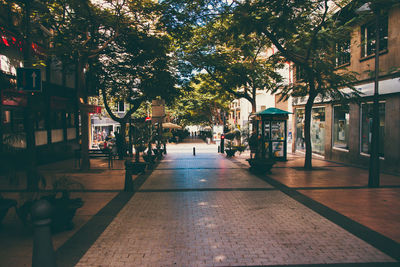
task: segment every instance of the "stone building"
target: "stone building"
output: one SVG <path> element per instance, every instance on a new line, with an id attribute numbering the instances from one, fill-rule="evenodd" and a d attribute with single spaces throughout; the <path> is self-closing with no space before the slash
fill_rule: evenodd
<path id="1" fill-rule="evenodd" d="M 341 104 L 329 101 L 315 101 L 312 112 L 311 131 L 311 137 L 313 152 L 320 155 L 329 160 L 364 166 L 368 166 L 370 153 L 372 120 L 372 106 L 374 90 L 374 80 L 370 74 L 374 72 L 375 57 L 374 46 L 374 21 L 366 21 L 360 25 L 354 26 L 350 39 L 343 47 L 344 55 L 337 59 L 338 71 L 345 70 L 358 72 L 358 83 L 354 86 L 363 94 L 360 103 Z M 400 113 L 400 29 L 399 25 L 400 17 L 400 7 L 397 5 L 388 10 L 387 15 L 382 17 L 380 21 L 381 25 L 380 37 L 381 43 L 379 61 L 380 65 L 379 82 L 380 123 L 379 130 L 379 151 L 382 169 L 389 172 L 400 173 Z M 294 120 L 293 118 L 294 140 L 292 147 L 292 151 L 301 151 L 305 149 L 304 138 L 304 116 L 306 97 L 293 99 Z"/>

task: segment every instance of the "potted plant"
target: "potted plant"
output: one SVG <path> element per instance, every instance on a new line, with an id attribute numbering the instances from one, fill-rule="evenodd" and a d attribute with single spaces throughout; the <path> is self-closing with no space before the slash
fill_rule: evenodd
<path id="1" fill-rule="evenodd" d="M 39 199 L 45 199 L 50 202 L 53 208 L 51 218 L 52 219 L 51 228 L 53 232 L 57 232 L 69 230 L 73 228 L 72 220 L 76 212 L 76 210 L 83 206 L 84 202 L 81 198 L 70 198 L 70 191 L 75 189 L 80 190 L 84 189 L 82 184 L 65 175 L 58 178 L 54 178 L 52 183 L 53 189 L 49 194 L 41 194 L 41 192 L 26 192 L 21 198 L 25 198 L 22 205 L 17 210 L 17 214 L 25 225 L 31 225 L 31 216 L 30 211 L 34 202 Z"/>
<path id="2" fill-rule="evenodd" d="M 234 145 L 236 139 L 238 144 L 240 144 L 240 140 L 241 134 L 239 130 L 235 130 L 225 134 L 226 145 L 225 146 L 225 151 L 227 155 L 227 157 L 233 157 L 238 150 L 243 148 L 241 146 L 241 145 Z"/>
<path id="3" fill-rule="evenodd" d="M 149 140 L 148 131 L 149 130 L 145 125 L 141 125 L 144 127 L 139 127 L 139 125 L 135 125 L 133 133 L 133 143 L 135 151 L 135 161 L 133 162 L 129 162 L 129 165 L 131 169 L 131 173 L 133 174 L 137 174 L 145 172 L 145 171 L 147 164 L 146 162 L 141 162 L 140 159 L 140 153 L 143 153 L 146 149 L 146 144 L 147 146 Z"/>
<path id="4" fill-rule="evenodd" d="M 1 194 L 0 195 L 0 227 L 2 222 L 2 221 L 6 215 L 9 209 L 13 207 L 16 208 L 17 204 L 17 201 L 13 199 L 11 199 L 3 198 Z"/>
<path id="5" fill-rule="evenodd" d="M 236 149 L 233 145 L 233 141 L 231 140 L 227 140 L 226 145 L 225 152 L 227 155 L 227 157 L 233 157 L 235 154 L 237 150 Z"/>
<path id="6" fill-rule="evenodd" d="M 270 172 L 271 169 L 275 163 L 275 161 L 271 159 L 254 158 L 246 159 L 247 162 L 248 160 L 250 167 L 250 171 L 257 173 L 263 173 Z"/>

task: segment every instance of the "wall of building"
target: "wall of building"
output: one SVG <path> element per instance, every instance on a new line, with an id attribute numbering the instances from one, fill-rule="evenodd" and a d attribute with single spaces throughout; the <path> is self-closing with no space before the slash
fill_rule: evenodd
<path id="1" fill-rule="evenodd" d="M 380 75 L 388 75 L 391 70 L 399 68 L 400 56 L 400 29 L 399 25 L 400 17 L 400 7 L 395 7 L 390 9 L 388 15 L 388 48 L 386 51 L 382 51 L 379 59 L 380 69 Z M 370 72 L 374 72 L 375 60 L 374 55 L 368 56 L 364 58 L 361 57 L 361 26 L 356 26 L 351 36 L 351 40 L 350 53 L 351 51 L 350 65 L 344 68 L 343 71 L 353 71 L 357 73 L 358 80 L 366 80 L 371 79 Z"/>

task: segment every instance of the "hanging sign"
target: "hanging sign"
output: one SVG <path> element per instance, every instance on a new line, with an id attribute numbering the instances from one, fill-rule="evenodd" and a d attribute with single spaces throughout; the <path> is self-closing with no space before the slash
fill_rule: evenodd
<path id="1" fill-rule="evenodd" d="M 41 70 L 40 69 L 28 68 L 17 68 L 17 87 L 19 91 L 32 92 L 41 92 L 42 90 Z"/>

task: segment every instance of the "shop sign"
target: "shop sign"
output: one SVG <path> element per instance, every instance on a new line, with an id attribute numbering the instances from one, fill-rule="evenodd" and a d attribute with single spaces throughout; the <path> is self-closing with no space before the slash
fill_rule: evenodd
<path id="1" fill-rule="evenodd" d="M 2 92 L 1 98 L 2 102 L 2 105 L 9 106 L 17 106 L 26 107 L 27 105 L 27 97 L 26 95 L 16 94 L 6 92 Z"/>

